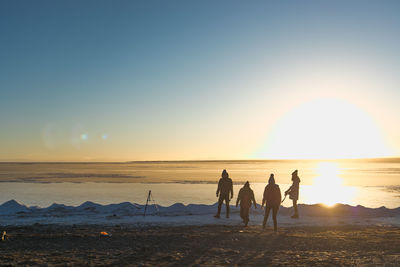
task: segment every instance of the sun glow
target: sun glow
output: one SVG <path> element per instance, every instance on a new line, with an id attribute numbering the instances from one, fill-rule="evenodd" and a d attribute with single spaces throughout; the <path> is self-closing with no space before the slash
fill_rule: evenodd
<path id="1" fill-rule="evenodd" d="M 342 178 L 340 178 L 340 171 L 339 167 L 337 163 L 329 162 L 321 162 L 316 166 L 316 171 L 318 175 L 314 180 L 313 184 L 307 188 L 304 188 L 305 192 L 305 199 L 307 203 L 321 203 L 328 206 L 332 206 L 338 203 L 352 204 L 352 200 L 353 200 L 356 194 L 356 188 L 352 187 L 344 186 Z"/>
<path id="2" fill-rule="evenodd" d="M 281 117 L 270 131 L 266 143 L 257 154 L 264 158 L 297 159 L 322 159 L 355 158 L 383 157 L 391 155 L 391 151 L 386 144 L 385 140 L 378 126 L 372 118 L 367 113 L 348 102 L 342 100 L 330 98 L 326 99 L 324 98 L 308 102 L 294 108 L 284 116 Z"/>

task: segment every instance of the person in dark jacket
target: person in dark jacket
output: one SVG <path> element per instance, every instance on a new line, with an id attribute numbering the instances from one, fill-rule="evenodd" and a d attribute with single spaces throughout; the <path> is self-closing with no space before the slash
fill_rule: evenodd
<path id="1" fill-rule="evenodd" d="M 237 199 L 236 204 L 236 208 L 238 205 L 240 201 L 240 216 L 244 222 L 245 226 L 247 226 L 249 221 L 249 210 L 253 202 L 255 209 L 257 208 L 253 190 L 250 187 L 248 180 L 240 190 Z"/>
<path id="2" fill-rule="evenodd" d="M 298 170 L 295 170 L 292 174 L 292 185 L 285 193 L 286 196 L 288 193 L 290 200 L 291 198 L 293 202 L 294 214 L 291 218 L 295 218 L 295 219 L 299 218 L 297 203 L 299 196 L 299 189 L 300 179 L 298 176 Z"/>
<path id="3" fill-rule="evenodd" d="M 229 178 L 229 175 L 225 169 L 224 169 L 218 184 L 218 187 L 216 192 L 216 196 L 219 197 L 218 204 L 218 209 L 217 214 L 213 217 L 217 218 L 220 218 L 221 208 L 222 205 L 225 200 L 226 208 L 226 218 L 229 218 L 229 202 L 233 197 L 233 186 L 232 179 Z"/>
<path id="4" fill-rule="evenodd" d="M 277 215 L 281 202 L 281 192 L 279 186 L 275 183 L 274 174 L 271 174 L 269 179 L 268 184 L 265 188 L 262 203 L 262 207 L 263 207 L 265 203 L 265 214 L 263 224 L 263 228 L 265 228 L 269 214 L 269 213 L 272 208 L 272 214 L 274 225 L 274 230 L 276 233 L 277 229 Z"/>

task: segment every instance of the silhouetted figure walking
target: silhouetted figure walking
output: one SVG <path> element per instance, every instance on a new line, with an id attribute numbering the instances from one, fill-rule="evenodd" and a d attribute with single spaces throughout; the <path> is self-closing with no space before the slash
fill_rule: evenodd
<path id="1" fill-rule="evenodd" d="M 263 228 L 265 228 L 269 214 L 269 213 L 272 208 L 272 216 L 274 224 L 274 230 L 276 233 L 277 229 L 277 215 L 281 202 L 281 192 L 279 186 L 275 183 L 274 174 L 271 174 L 269 179 L 268 184 L 265 188 L 262 202 L 262 206 L 263 208 L 265 202 L 266 207 L 265 208 L 265 214 L 263 224 Z"/>
<path id="2" fill-rule="evenodd" d="M 219 179 L 218 187 L 216 193 L 217 198 L 219 195 L 218 205 L 218 209 L 217 214 L 213 217 L 220 218 L 221 208 L 223 202 L 225 201 L 226 207 L 226 218 L 229 218 L 229 205 L 230 198 L 232 198 L 233 198 L 233 186 L 232 179 L 230 179 L 228 174 L 226 170 L 224 169 L 221 176 L 223 177 Z"/>
<path id="3" fill-rule="evenodd" d="M 240 216 L 243 220 L 243 221 L 246 227 L 247 226 L 249 221 L 249 210 L 251 206 L 252 201 L 256 210 L 256 203 L 253 190 L 250 187 L 250 185 L 248 181 L 247 181 L 241 189 L 240 189 L 236 203 L 236 208 L 238 205 L 240 201 Z"/>
<path id="4" fill-rule="evenodd" d="M 300 179 L 298 176 L 298 170 L 295 170 L 292 174 L 292 184 L 290 188 L 285 192 L 285 195 L 289 194 L 289 198 L 293 200 L 294 215 L 290 217 L 292 218 L 299 218 L 297 203 L 299 196 L 299 189 Z"/>

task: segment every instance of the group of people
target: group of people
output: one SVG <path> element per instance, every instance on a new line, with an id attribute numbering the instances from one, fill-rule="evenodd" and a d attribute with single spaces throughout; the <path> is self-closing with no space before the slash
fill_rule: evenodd
<path id="1" fill-rule="evenodd" d="M 275 182 L 274 174 L 271 174 L 263 194 L 263 198 L 261 208 L 265 207 L 265 213 L 262 227 L 265 228 L 271 209 L 272 211 L 272 216 L 274 224 L 274 231 L 277 231 L 277 214 L 280 206 L 283 201 L 282 200 L 281 192 L 279 186 Z M 230 207 L 229 206 L 229 202 L 233 197 L 233 184 L 232 180 L 229 176 L 228 172 L 224 169 L 218 183 L 218 187 L 216 192 L 216 196 L 219 197 L 218 202 L 218 209 L 217 214 L 213 217 L 220 218 L 222 204 L 225 202 L 226 206 L 226 218 L 229 218 Z M 250 183 L 247 181 L 239 192 L 236 203 L 236 208 L 240 203 L 240 216 L 247 227 L 249 220 L 249 211 L 253 203 L 256 210 L 257 207 L 253 191 L 250 187 Z M 300 179 L 298 175 L 298 170 L 295 170 L 292 174 L 292 184 L 290 188 L 285 191 L 285 198 L 287 194 L 293 202 L 294 214 L 290 218 L 299 218 L 297 203 L 299 195 L 299 189 Z"/>

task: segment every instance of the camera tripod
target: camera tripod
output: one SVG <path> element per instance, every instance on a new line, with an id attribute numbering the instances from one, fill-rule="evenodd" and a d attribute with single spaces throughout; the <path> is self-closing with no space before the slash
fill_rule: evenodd
<path id="1" fill-rule="evenodd" d="M 146 212 L 148 205 L 152 205 L 149 203 L 152 203 L 156 209 L 156 212 L 160 211 L 159 210 L 157 205 L 152 195 L 151 191 L 150 189 L 147 197 L 147 198 L 145 207 L 143 216 L 146 216 Z"/>

